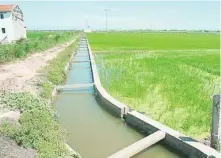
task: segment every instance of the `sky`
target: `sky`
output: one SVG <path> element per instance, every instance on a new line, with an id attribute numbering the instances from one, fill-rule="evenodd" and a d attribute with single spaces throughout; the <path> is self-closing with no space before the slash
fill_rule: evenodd
<path id="1" fill-rule="evenodd" d="M 4 1 L 0 0 L 0 4 L 18 4 L 23 11 L 26 25 L 29 30 L 37 29 L 41 30 L 48 29 L 52 30 L 57 29 L 86 29 L 86 20 L 92 30 L 105 29 L 106 27 L 106 18 L 104 9 L 109 9 L 107 16 L 108 29 L 121 30 L 128 29 L 126 30 L 135 29 L 177 29 L 196 30 L 200 29 L 213 30 L 219 30 L 220 22 L 220 6 L 219 1 L 133 1 L 95 1 L 97 2 L 89 1 L 29 1 Z"/>

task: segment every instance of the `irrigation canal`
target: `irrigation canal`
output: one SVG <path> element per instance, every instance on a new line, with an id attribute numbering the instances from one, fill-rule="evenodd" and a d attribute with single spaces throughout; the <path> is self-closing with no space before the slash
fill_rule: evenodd
<path id="1" fill-rule="evenodd" d="M 128 146 L 145 137 L 146 136 L 137 131 L 128 125 L 121 119 L 115 117 L 103 108 L 99 104 L 95 99 L 94 92 L 93 83 L 93 78 L 89 54 L 87 42 L 86 38 L 82 38 L 77 52 L 71 64 L 69 72 L 67 73 L 66 88 L 64 87 L 62 91 L 58 95 L 55 105 L 56 110 L 59 112 L 59 120 L 63 127 L 68 131 L 69 135 L 68 144 L 75 150 L 80 153 L 83 158 L 105 158 Z M 172 151 L 159 144 L 153 146 L 134 156 L 134 158 L 182 158 Z M 75 85 L 76 83 L 76 88 L 72 88 L 68 89 L 68 85 Z M 87 86 L 77 86 L 79 85 L 89 85 Z"/>

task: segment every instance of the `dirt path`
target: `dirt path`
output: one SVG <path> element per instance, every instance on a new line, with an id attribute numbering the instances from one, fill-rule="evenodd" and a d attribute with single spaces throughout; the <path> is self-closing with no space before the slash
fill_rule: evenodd
<path id="1" fill-rule="evenodd" d="M 72 44 L 73 40 L 66 43 L 52 48 L 40 53 L 35 53 L 22 61 L 19 61 L 15 63 L 11 63 L 2 65 L 0 65 L 0 90 L 11 90 L 16 92 L 27 91 L 32 93 L 36 93 L 36 88 L 35 83 L 37 82 L 35 76 L 38 74 L 38 70 L 42 67 L 47 65 L 48 61 L 52 60 L 54 58 L 62 51 L 71 44 Z"/>

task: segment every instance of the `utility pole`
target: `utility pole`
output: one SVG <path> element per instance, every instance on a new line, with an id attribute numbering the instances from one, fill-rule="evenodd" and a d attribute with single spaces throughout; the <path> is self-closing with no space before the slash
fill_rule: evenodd
<path id="1" fill-rule="evenodd" d="M 220 94 L 216 95 L 214 95 L 213 98 L 213 105 L 212 118 L 212 122 L 211 139 L 211 147 L 212 147 L 218 150 L 219 151 L 221 151 L 221 115 L 220 98 Z"/>
<path id="2" fill-rule="evenodd" d="M 108 11 L 111 11 L 108 9 L 104 9 L 106 17 L 106 32 L 108 32 L 108 20 L 107 22 L 108 18 L 107 20 L 108 16 Z"/>
<path id="3" fill-rule="evenodd" d="M 86 29 L 88 29 L 88 19 L 86 19 Z"/>

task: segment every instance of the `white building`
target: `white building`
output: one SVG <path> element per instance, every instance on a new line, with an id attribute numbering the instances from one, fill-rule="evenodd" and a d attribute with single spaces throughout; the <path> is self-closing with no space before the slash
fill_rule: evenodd
<path id="1" fill-rule="evenodd" d="M 88 21 L 86 19 L 86 29 L 84 29 L 85 34 L 86 33 L 88 33 L 92 32 L 90 28 L 90 25 L 88 25 Z"/>
<path id="2" fill-rule="evenodd" d="M 0 5 L 0 43 L 5 43 L 9 42 L 9 43 L 20 39 L 23 38 L 27 38 L 26 33 L 26 27 L 24 23 L 23 13 L 19 7 L 18 5 Z"/>
<path id="3" fill-rule="evenodd" d="M 93 32 L 89 29 L 84 29 L 84 32 L 86 33 L 90 33 Z"/>

